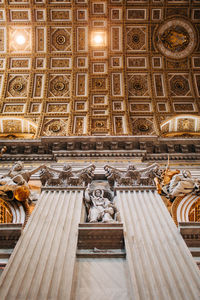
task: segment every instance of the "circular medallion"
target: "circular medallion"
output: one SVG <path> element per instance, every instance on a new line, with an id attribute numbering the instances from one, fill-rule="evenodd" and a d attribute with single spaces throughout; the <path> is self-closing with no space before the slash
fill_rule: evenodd
<path id="1" fill-rule="evenodd" d="M 134 34 L 132 37 L 132 42 L 137 44 L 138 43 L 140 42 L 140 38 L 138 34 Z"/>
<path id="2" fill-rule="evenodd" d="M 195 47 L 197 38 L 196 37 L 196 33 L 193 27 L 190 23 L 183 19 L 171 19 L 162 24 L 155 33 L 154 39 L 156 46 L 161 53 L 166 56 L 173 59 L 181 59 L 187 56 L 192 53 Z"/>
<path id="3" fill-rule="evenodd" d="M 49 130 L 53 132 L 58 132 L 62 129 L 61 128 L 60 124 L 56 123 L 54 123 L 49 126 Z"/>
<path id="4" fill-rule="evenodd" d="M 64 35 L 59 35 L 56 37 L 56 41 L 59 45 L 63 45 L 66 41 L 66 39 Z"/>
<path id="5" fill-rule="evenodd" d="M 181 75 L 175 75 L 170 81 L 170 85 L 171 91 L 175 93 L 178 96 L 182 96 L 186 95 L 189 90 L 189 87 L 188 80 Z"/>
<path id="6" fill-rule="evenodd" d="M 64 83 L 60 81 L 56 82 L 54 85 L 54 89 L 57 91 L 63 91 L 65 88 L 65 83 Z"/>
<path id="7" fill-rule="evenodd" d="M 134 82 L 133 85 L 134 90 L 138 90 L 138 91 L 143 89 L 143 87 L 141 83 L 139 82 Z"/>
<path id="8" fill-rule="evenodd" d="M 149 126 L 146 124 L 139 124 L 138 127 L 139 131 L 145 132 L 149 130 Z"/>
<path id="9" fill-rule="evenodd" d="M 23 88 L 23 84 L 19 82 L 17 82 L 13 85 L 13 89 L 18 92 L 20 92 Z"/>

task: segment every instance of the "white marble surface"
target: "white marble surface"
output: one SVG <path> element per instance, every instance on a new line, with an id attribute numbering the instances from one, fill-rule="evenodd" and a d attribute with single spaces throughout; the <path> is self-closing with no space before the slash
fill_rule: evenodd
<path id="1" fill-rule="evenodd" d="M 172 300 L 176 299 L 183 300 L 199 300 L 200 292 L 200 272 L 179 232 L 161 199 L 157 192 L 149 191 L 117 191 L 117 203 L 121 214 L 122 220 L 125 224 L 125 238 L 128 262 L 135 299 L 139 299 Z"/>
<path id="2" fill-rule="evenodd" d="M 74 279 L 74 286 L 73 293 L 71 299 L 76 300 L 103 300 L 101 299 L 110 300 L 129 300 L 133 299 L 133 293 L 131 287 L 130 277 L 126 260 L 122 258 L 83 258 L 76 260 Z"/>

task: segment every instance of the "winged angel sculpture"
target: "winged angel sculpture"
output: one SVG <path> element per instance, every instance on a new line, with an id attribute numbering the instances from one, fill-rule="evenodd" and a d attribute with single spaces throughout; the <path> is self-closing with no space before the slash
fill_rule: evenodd
<path id="1" fill-rule="evenodd" d="M 137 169 L 134 165 L 130 165 L 126 170 L 120 170 L 107 165 L 104 168 L 106 172 L 106 176 L 111 186 L 114 186 L 115 182 L 117 186 L 123 185 L 127 185 L 131 186 L 138 185 L 156 185 L 157 190 L 159 194 L 164 196 L 173 202 L 176 197 L 180 196 L 184 196 L 191 193 L 200 194 L 200 179 L 192 177 L 192 176 L 189 170 L 183 170 L 181 173 L 180 170 L 171 170 L 169 167 L 169 157 L 167 166 L 163 169 L 157 162 L 145 168 Z"/>
<path id="2" fill-rule="evenodd" d="M 9 171 L 9 172 L 5 174 L 0 177 L 0 197 L 7 201 L 11 201 L 15 199 L 19 201 L 32 200 L 37 196 L 31 191 L 30 191 L 28 183 L 32 175 L 36 173 L 43 168 L 45 168 L 45 165 L 41 165 L 38 167 L 31 170 L 25 170 L 22 162 L 18 160 L 12 167 Z"/>
<path id="3" fill-rule="evenodd" d="M 120 170 L 105 164 L 104 168 L 106 172 L 106 176 L 111 186 L 114 186 L 115 181 L 117 185 L 154 185 L 154 178 L 159 175 L 161 175 L 161 172 L 160 167 L 158 163 L 155 163 L 145 168 L 138 169 L 133 165 L 129 165 L 127 169 L 128 170 Z"/>
<path id="4" fill-rule="evenodd" d="M 68 186 L 68 185 L 72 186 L 76 186 L 84 184 L 85 184 L 86 187 L 92 180 L 94 175 L 95 166 L 92 164 L 87 167 L 80 170 L 78 170 L 72 171 L 72 167 L 69 165 L 65 164 L 62 170 L 52 169 L 54 168 L 46 167 L 41 171 L 40 175 L 40 179 L 43 186 Z"/>

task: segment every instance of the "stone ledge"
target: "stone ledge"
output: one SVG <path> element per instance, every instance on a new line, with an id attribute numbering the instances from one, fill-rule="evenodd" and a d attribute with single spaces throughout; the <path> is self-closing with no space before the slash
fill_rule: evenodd
<path id="1" fill-rule="evenodd" d="M 78 250 L 82 250 L 97 249 L 104 252 L 108 250 L 109 249 L 124 249 L 124 243 L 123 224 L 119 223 L 113 223 L 108 224 L 98 223 L 85 223 L 83 224 L 79 224 L 78 233 L 78 242 L 77 246 Z"/>

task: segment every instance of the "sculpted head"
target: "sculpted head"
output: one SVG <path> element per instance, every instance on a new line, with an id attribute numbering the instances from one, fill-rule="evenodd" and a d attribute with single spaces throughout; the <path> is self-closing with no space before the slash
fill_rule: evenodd
<path id="1" fill-rule="evenodd" d="M 64 171 L 68 171 L 72 169 L 70 165 L 66 164 L 64 164 L 63 169 Z"/>
<path id="2" fill-rule="evenodd" d="M 16 171 L 21 171 L 23 168 L 23 163 L 20 161 L 19 161 L 15 163 L 13 167 L 13 170 Z"/>
<path id="3" fill-rule="evenodd" d="M 191 178 L 192 176 L 190 171 L 188 170 L 183 170 L 182 173 L 185 178 Z"/>
<path id="4" fill-rule="evenodd" d="M 94 194 L 96 194 L 94 195 L 98 197 L 102 196 L 102 191 L 100 189 L 96 189 L 98 190 L 95 190 Z"/>

